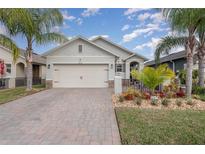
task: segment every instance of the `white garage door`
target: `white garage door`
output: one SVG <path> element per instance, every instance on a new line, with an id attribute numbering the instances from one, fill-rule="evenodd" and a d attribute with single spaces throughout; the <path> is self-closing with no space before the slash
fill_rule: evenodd
<path id="1" fill-rule="evenodd" d="M 108 87 L 108 82 L 107 84 L 108 78 L 108 65 L 87 65 L 81 64 L 83 65 L 54 65 L 54 74 L 53 87 L 61 87 L 76 88 L 74 87 L 81 88 L 91 88 L 104 87 Z"/>

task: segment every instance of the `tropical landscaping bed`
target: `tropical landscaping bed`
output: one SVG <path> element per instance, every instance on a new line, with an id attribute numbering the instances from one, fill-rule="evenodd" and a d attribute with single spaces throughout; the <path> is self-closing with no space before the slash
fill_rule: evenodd
<path id="1" fill-rule="evenodd" d="M 187 97 L 184 90 L 171 70 L 166 66 L 166 65 L 162 65 L 156 68 L 145 67 L 141 72 L 137 72 L 136 70 L 132 70 L 132 77 L 141 82 L 145 85 L 145 88 L 141 87 L 139 90 L 135 85 L 124 89 L 123 93 L 117 94 L 112 96 L 113 105 L 114 105 L 119 128 L 121 137 L 122 144 L 205 144 L 205 101 L 203 101 L 205 96 L 205 88 L 197 85 L 193 85 L 192 93 L 191 97 Z M 169 82 L 165 86 L 164 82 L 168 80 L 169 78 Z M 160 84 L 163 85 L 161 88 L 157 88 Z"/>
<path id="2" fill-rule="evenodd" d="M 8 89 L 0 90 L 0 104 L 3 104 L 17 99 L 25 96 L 33 94 L 39 92 L 43 90 L 45 90 L 45 85 L 34 85 L 32 90 L 28 91 L 26 91 L 26 87 L 19 87 L 11 89 Z"/>
<path id="3" fill-rule="evenodd" d="M 188 109 L 199 110 L 205 110 L 205 101 L 201 98 L 205 97 L 205 94 L 196 95 L 196 94 L 192 96 L 192 100 L 191 98 L 186 98 L 184 93 L 182 90 L 178 90 L 174 84 L 173 82 L 171 85 L 165 86 L 163 91 L 161 92 L 154 92 L 156 93 L 152 94 L 149 92 L 142 92 L 139 90 L 132 87 L 129 87 L 126 91 L 121 94 L 116 95 L 112 94 L 112 101 L 115 107 L 125 107 L 142 108 L 163 109 L 177 109 L 184 110 Z"/>
<path id="4" fill-rule="evenodd" d="M 205 110 L 205 102 L 198 99 L 191 99 L 193 100 L 179 98 L 161 99 L 160 99 L 154 104 L 149 100 L 137 98 L 134 99 L 136 100 L 125 100 L 122 102 L 119 101 L 119 96 L 113 95 L 112 98 L 113 103 L 115 107 L 127 107 L 147 109 L 170 109 L 168 110 L 174 109 L 187 110 L 185 109 L 201 110 Z"/>
<path id="5" fill-rule="evenodd" d="M 157 110 L 151 109 L 145 109 L 120 107 L 116 107 L 115 109 L 118 123 L 121 137 L 122 144 L 205 144 L 205 111 L 185 110 L 168 110 L 160 109 L 162 110 L 156 109 Z"/>

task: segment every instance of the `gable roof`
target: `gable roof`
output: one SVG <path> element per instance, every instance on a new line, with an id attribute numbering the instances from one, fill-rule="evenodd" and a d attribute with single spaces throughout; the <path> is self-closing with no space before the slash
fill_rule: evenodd
<path id="1" fill-rule="evenodd" d="M 186 59 L 186 51 L 184 50 L 181 51 L 172 53 L 161 58 L 160 59 L 160 63 L 164 63 L 169 61 L 181 59 L 183 58 Z M 152 61 L 147 61 L 145 62 L 145 66 L 155 65 L 155 60 L 150 60 Z M 198 59 L 196 54 L 195 53 L 193 59 L 194 57 L 194 63 L 196 63 L 197 59 Z"/>
<path id="2" fill-rule="evenodd" d="M 161 58 L 160 59 L 160 63 L 169 62 L 167 61 L 175 60 L 183 58 L 187 57 L 186 56 L 186 52 L 184 49 L 183 51 L 175 52 L 165 56 Z M 146 67 L 147 66 L 154 65 L 155 64 L 155 60 L 153 60 L 145 62 Z"/>
<path id="3" fill-rule="evenodd" d="M 139 54 L 133 52 L 124 47 L 113 42 L 101 36 L 99 36 L 91 40 L 93 42 L 99 39 L 101 39 L 105 41 L 106 42 L 107 42 L 112 45 L 130 54 L 133 56 L 137 56 L 145 60 L 145 61 L 149 59 Z M 129 59 L 130 58 L 126 58 L 125 60 Z"/>
<path id="4" fill-rule="evenodd" d="M 32 63 L 41 64 L 46 64 L 46 58 L 38 54 L 33 52 L 32 55 Z M 24 49 L 20 49 L 20 55 L 22 55 L 25 59 L 25 56 L 26 50 Z"/>
<path id="5" fill-rule="evenodd" d="M 76 36 L 78 37 L 75 37 L 61 45 L 46 52 L 41 55 L 46 56 L 47 56 L 52 53 L 61 48 L 64 47 L 69 44 L 79 39 L 83 40 L 96 47 L 107 52 L 108 53 L 116 57 L 118 57 L 118 56 L 112 53 L 108 50 L 94 43 L 86 38 L 85 38 L 81 36 Z"/>
<path id="6" fill-rule="evenodd" d="M 45 57 L 43 57 L 35 53 L 32 53 L 32 59 L 33 57 L 32 63 L 42 64 L 46 64 L 46 60 Z M 25 54 L 26 50 L 21 48 L 20 49 L 19 57 L 23 58 L 24 60 L 25 58 Z M 1 48 L 8 52 L 12 54 L 12 51 L 9 49 L 1 45 L 0 44 L 0 48 Z"/>

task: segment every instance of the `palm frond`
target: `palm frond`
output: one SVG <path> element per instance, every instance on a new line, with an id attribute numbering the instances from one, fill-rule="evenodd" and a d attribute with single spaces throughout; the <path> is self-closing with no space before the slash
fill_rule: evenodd
<path id="1" fill-rule="evenodd" d="M 171 36 L 167 36 L 163 38 L 162 38 L 158 44 L 157 46 L 154 55 L 155 53 L 155 59 L 156 63 L 159 63 L 160 56 L 164 54 L 169 54 L 171 50 L 172 49 L 178 47 L 185 46 L 185 45 L 187 38 L 188 37 L 179 37 Z"/>
<path id="2" fill-rule="evenodd" d="M 38 23 L 42 30 L 43 28 L 45 32 L 51 32 L 49 31 L 52 27 L 61 25 L 63 22 L 63 17 L 60 11 L 58 10 L 60 9 L 44 9 L 40 12 L 40 16 L 39 14 L 37 21 L 38 19 Z"/>
<path id="3" fill-rule="evenodd" d="M 4 9 L 0 9 L 0 22 L 4 24 L 7 29 L 10 35 L 15 35 L 20 32 L 21 32 L 26 28 L 22 28 L 22 25 L 31 31 L 33 28 L 33 24 L 30 12 L 26 9 L 19 8 L 11 9 L 6 8 Z"/>
<path id="4" fill-rule="evenodd" d="M 164 82 L 169 79 L 173 78 L 175 75 L 173 71 L 169 68 L 167 64 L 163 64 L 156 68 L 156 69 L 152 67 L 146 67 L 140 72 L 136 70 L 132 70 L 131 73 L 132 77 L 140 81 L 147 87 L 153 91 L 156 87 Z"/>
<path id="5" fill-rule="evenodd" d="M 1 45 L 11 50 L 12 51 L 13 59 L 14 63 L 15 63 L 19 56 L 19 52 L 20 53 L 19 49 L 15 43 L 12 41 L 14 40 L 12 40 L 8 37 L 2 34 L 0 34 L 0 45 Z"/>
<path id="6" fill-rule="evenodd" d="M 205 20 L 205 9 L 198 8 L 192 9 L 194 8 L 174 8 L 170 9 L 162 9 L 162 13 L 165 18 L 169 21 L 172 27 L 172 30 L 176 30 L 183 33 L 189 30 L 190 33 L 194 34 L 196 31 L 199 24 L 204 20 Z"/>
<path id="7" fill-rule="evenodd" d="M 67 41 L 68 41 L 68 37 L 67 39 L 64 35 L 57 33 L 53 32 L 51 33 L 47 33 L 40 35 L 36 37 L 36 43 L 39 44 L 43 44 L 52 42 L 63 43 Z"/>

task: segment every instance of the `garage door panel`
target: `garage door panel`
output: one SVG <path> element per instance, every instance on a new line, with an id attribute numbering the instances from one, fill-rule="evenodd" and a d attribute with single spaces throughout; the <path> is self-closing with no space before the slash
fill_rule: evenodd
<path id="1" fill-rule="evenodd" d="M 108 82 L 107 84 L 108 77 L 108 73 L 107 68 L 108 70 L 108 65 L 54 65 L 54 76 L 53 87 L 80 87 L 108 87 Z"/>

